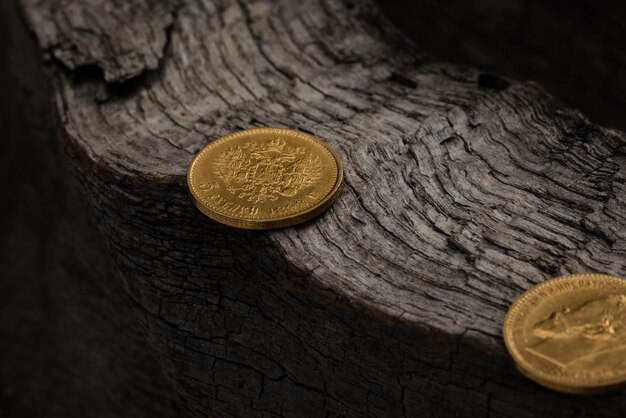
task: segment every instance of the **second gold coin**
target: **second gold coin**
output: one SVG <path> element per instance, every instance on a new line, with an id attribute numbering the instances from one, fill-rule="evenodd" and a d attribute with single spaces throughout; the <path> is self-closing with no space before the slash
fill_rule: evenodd
<path id="1" fill-rule="evenodd" d="M 542 385 L 564 392 L 577 393 L 590 393 L 614 389 L 626 383 L 626 280 L 613 276 L 601 274 L 575 274 L 551 279 L 528 290 L 510 308 L 504 323 L 504 340 L 509 351 L 521 372 Z"/>

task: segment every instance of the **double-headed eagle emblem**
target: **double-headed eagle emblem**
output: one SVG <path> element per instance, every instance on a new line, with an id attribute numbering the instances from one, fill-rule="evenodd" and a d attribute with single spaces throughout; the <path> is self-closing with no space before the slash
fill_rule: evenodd
<path id="1" fill-rule="evenodd" d="M 240 198 L 253 203 L 260 203 L 277 200 L 281 197 L 293 197 L 301 190 L 315 183 L 322 175 L 322 164 L 320 158 L 306 151 L 304 147 L 291 147 L 282 138 L 275 138 L 268 142 L 254 141 L 238 146 L 230 148 L 223 152 L 215 162 L 213 167 L 215 175 L 223 181 L 227 190 Z"/>

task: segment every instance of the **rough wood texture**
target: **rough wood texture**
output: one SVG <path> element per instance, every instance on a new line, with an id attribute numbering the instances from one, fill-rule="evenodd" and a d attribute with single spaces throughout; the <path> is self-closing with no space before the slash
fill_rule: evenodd
<path id="1" fill-rule="evenodd" d="M 148 0 L 140 1 L 108 0 L 72 1 L 62 0 L 23 0 L 24 7 L 33 13 L 27 13 L 30 25 L 35 28 L 40 45 L 69 69 L 74 70 L 82 66 L 95 66 L 103 70 L 105 81 L 118 82 L 137 76 L 146 70 L 153 70 L 157 68 L 165 46 L 167 30 L 171 26 L 175 12 L 175 0 Z"/>
<path id="2" fill-rule="evenodd" d="M 543 390 L 520 377 L 506 356 L 499 331 L 508 304 L 526 288 L 558 273 L 596 271 L 626 275 L 626 175 L 626 135 L 590 124 L 579 112 L 563 107 L 534 83 L 517 83 L 428 58 L 396 32 L 369 1 L 323 0 L 190 1 L 169 8 L 176 15 L 159 68 L 125 83 L 110 85 L 91 72 L 72 73 L 54 66 L 55 96 L 68 149 L 88 200 L 118 262 L 148 338 L 173 380 L 186 412 L 193 416 L 343 416 L 496 415 L 500 416 L 615 415 L 626 407 L 622 394 L 578 399 Z M 327 140 L 345 161 L 346 188 L 336 203 L 324 216 L 297 228 L 264 232 L 239 231 L 214 224 L 196 211 L 186 195 L 185 170 L 193 155 L 211 139 L 236 129 L 267 125 L 300 128 Z M 40 41 L 58 22 L 41 18 L 48 1 L 38 6 L 25 1 L 25 10 Z M 135 31 L 137 43 L 148 57 L 150 31 Z M 118 62 L 120 74 L 150 67 L 145 64 Z M 136 24 L 152 24 L 154 33 L 166 26 L 161 18 Z M 102 69 L 118 55 L 110 51 L 98 64 Z M 130 14 L 144 2 L 127 1 Z"/>

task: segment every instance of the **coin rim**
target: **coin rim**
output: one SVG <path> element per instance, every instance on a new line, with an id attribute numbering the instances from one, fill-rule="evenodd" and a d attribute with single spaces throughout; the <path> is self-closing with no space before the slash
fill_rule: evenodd
<path id="1" fill-rule="evenodd" d="M 312 135 L 298 130 L 287 128 L 265 127 L 267 128 L 252 128 L 233 132 L 213 140 L 197 153 L 189 165 L 187 172 L 187 183 L 192 200 L 197 208 L 206 216 L 220 223 L 230 226 L 245 229 L 265 229 L 289 227 L 309 220 L 319 215 L 331 206 L 338 196 L 343 182 L 343 166 L 339 156 L 327 143 Z M 278 218 L 264 219 L 248 219 L 234 218 L 215 211 L 202 202 L 199 193 L 192 183 L 193 177 L 193 171 L 199 159 L 214 146 L 221 142 L 227 141 L 233 137 L 249 134 L 268 133 L 268 131 L 304 137 L 317 143 L 329 152 L 335 161 L 337 173 L 334 185 L 327 194 L 314 205 L 305 210 Z"/>
<path id="2" fill-rule="evenodd" d="M 524 357 L 515 341 L 513 324 L 518 317 L 521 309 L 526 303 L 528 299 L 541 290 L 550 287 L 559 282 L 578 280 L 587 278 L 604 282 L 614 282 L 626 287 L 626 280 L 618 276 L 599 273 L 579 273 L 559 276 L 545 281 L 530 288 L 520 295 L 511 305 L 505 317 L 503 327 L 503 335 L 506 348 L 519 369 L 523 370 L 523 374 L 534 381 L 549 388 L 566 392 L 582 392 L 586 389 L 595 390 L 609 390 L 626 382 L 626 373 L 611 377 L 599 378 L 594 381 L 584 381 L 568 378 L 560 378 L 532 367 Z"/>
<path id="3" fill-rule="evenodd" d="M 525 377 L 546 388 L 568 394 L 581 395 L 591 395 L 619 390 L 626 386 L 626 382 L 620 382 L 616 384 L 611 384 L 604 386 L 570 386 L 562 385 L 547 381 L 540 380 L 530 372 L 525 369 L 522 365 L 516 363 L 517 370 Z"/>

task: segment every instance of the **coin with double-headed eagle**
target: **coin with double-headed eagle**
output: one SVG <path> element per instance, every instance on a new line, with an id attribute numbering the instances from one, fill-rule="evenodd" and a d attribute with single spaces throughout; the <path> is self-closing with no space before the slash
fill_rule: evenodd
<path id="1" fill-rule="evenodd" d="M 339 192 L 343 179 L 342 164 L 337 154 L 323 141 L 309 134 L 296 130 L 280 128 L 258 128 L 235 132 L 212 141 L 194 158 L 189 167 L 187 178 L 189 189 L 193 200 L 198 209 L 211 219 L 230 226 L 248 229 L 264 229 L 286 227 L 306 221 L 320 214 L 334 202 Z"/>

